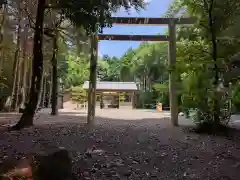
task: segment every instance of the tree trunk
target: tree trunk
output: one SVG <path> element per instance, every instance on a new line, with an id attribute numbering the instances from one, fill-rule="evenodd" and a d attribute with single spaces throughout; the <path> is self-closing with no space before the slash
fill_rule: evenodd
<path id="1" fill-rule="evenodd" d="M 16 94 L 16 88 L 17 78 L 18 72 L 17 74 L 18 70 L 18 64 L 20 63 L 16 62 L 18 63 L 14 63 L 14 67 L 15 66 L 13 73 L 14 71 L 13 82 L 12 88 L 11 101 L 10 99 L 11 103 L 10 101 L 9 111 L 12 111 L 10 110 L 15 109 L 15 104 L 16 98 L 15 100 Z"/>
<path id="2" fill-rule="evenodd" d="M 47 107 L 50 108 L 52 103 L 51 101 L 52 99 L 52 71 L 50 67 L 49 71 L 49 75 L 50 81 L 49 80 L 49 85 L 48 89 L 49 87 L 49 92 L 48 103 Z"/>
<path id="3" fill-rule="evenodd" d="M 211 36 L 212 48 L 212 57 L 214 62 L 214 66 L 213 70 L 214 74 L 214 79 L 213 83 L 214 87 L 214 91 L 213 108 L 213 112 L 214 110 L 213 117 L 214 125 L 217 126 L 219 125 L 220 121 L 220 116 L 219 118 L 220 112 L 219 102 L 218 91 L 217 91 L 219 84 L 219 71 L 217 59 L 217 48 L 216 33 L 215 22 L 215 18 L 213 15 L 213 6 L 214 0 L 211 0 L 209 8 L 209 24 Z"/>
<path id="4" fill-rule="evenodd" d="M 87 121 L 89 125 L 92 125 L 94 122 L 95 114 L 96 96 L 96 85 L 97 67 L 97 62 L 98 54 L 97 56 L 98 50 L 98 40 L 97 35 L 93 35 L 91 42 L 91 51 L 90 68 L 90 77 L 89 82 L 88 99 L 88 110 Z"/>
<path id="5" fill-rule="evenodd" d="M 3 5 L 3 8 L 1 9 L 2 13 L 3 11 L 0 24 L 0 54 L 1 52 L 0 57 L 1 57 L 0 62 L 0 77 L 1 77 L 3 69 L 2 69 L 4 61 L 3 50 L 2 45 L 4 33 L 4 29 L 6 16 L 7 12 L 7 5 Z"/>
<path id="6" fill-rule="evenodd" d="M 19 58 L 18 70 L 17 81 L 15 94 L 15 98 L 16 98 L 14 102 L 15 104 L 13 106 L 15 111 L 17 111 L 19 104 L 19 91 L 21 88 L 20 84 L 21 80 L 21 73 L 23 62 L 20 58 L 20 55 Z"/>
<path id="7" fill-rule="evenodd" d="M 29 72 L 27 84 L 28 84 L 27 87 L 27 92 L 26 93 L 28 98 L 26 100 L 27 103 L 29 100 L 30 90 L 32 82 L 32 64 L 33 64 L 31 59 L 32 53 L 31 55 L 28 59 L 28 68 Z"/>
<path id="8" fill-rule="evenodd" d="M 13 81 L 12 91 L 11 100 L 11 109 L 16 110 L 18 98 L 18 92 L 19 78 L 20 67 L 21 62 L 20 61 L 19 56 L 20 52 L 20 48 L 21 44 L 20 45 L 21 33 L 21 10 L 22 12 L 20 5 L 21 5 L 19 0 L 18 11 L 19 9 L 19 11 L 17 23 L 18 26 L 17 31 L 17 40 L 16 49 L 14 57 L 14 61 L 12 75 L 14 80 Z"/>
<path id="9" fill-rule="evenodd" d="M 33 57 L 32 70 L 32 79 L 30 91 L 30 96 L 29 101 L 19 121 L 16 125 L 12 127 L 12 130 L 19 130 L 25 127 L 27 127 L 33 125 L 33 120 L 37 106 L 38 101 L 38 97 L 41 84 L 42 75 L 43 69 L 43 55 L 42 51 L 43 31 L 44 11 L 45 0 L 39 0 L 38 3 L 36 21 L 34 37 Z"/>
<path id="10" fill-rule="evenodd" d="M 170 21 L 169 26 L 168 24 L 169 36 L 169 44 L 168 46 L 169 50 L 168 57 L 168 61 L 170 69 L 169 76 L 169 98 L 171 117 L 171 124 L 174 126 L 178 126 L 178 107 L 177 94 L 176 89 L 177 89 L 176 85 L 177 83 L 177 79 L 175 70 L 176 66 L 176 25 L 174 21 Z"/>
<path id="11" fill-rule="evenodd" d="M 4 29 L 5 21 L 7 13 L 7 4 L 3 5 L 3 6 L 2 10 L 1 8 L 2 14 L 0 25 L 0 45 L 2 45 L 4 33 Z"/>
<path id="12" fill-rule="evenodd" d="M 45 107 L 46 93 L 47 83 L 47 79 L 45 75 L 44 77 L 44 82 L 43 91 L 43 95 L 41 104 L 42 105 L 40 106 L 45 108 L 46 106 Z"/>
<path id="13" fill-rule="evenodd" d="M 24 61 L 24 65 L 23 80 L 22 91 L 22 95 L 21 104 L 20 106 L 23 110 L 25 107 L 26 98 L 27 86 L 27 78 L 28 64 L 28 60 L 24 58 L 25 59 Z"/>
<path id="14" fill-rule="evenodd" d="M 25 107 L 26 98 L 27 86 L 27 74 L 29 69 L 28 64 L 29 64 L 28 60 L 29 61 L 26 55 L 27 37 L 28 39 L 27 33 L 27 29 L 26 27 L 24 31 L 25 33 L 24 37 L 23 50 L 23 58 L 22 56 L 23 60 L 23 77 L 22 92 L 21 106 L 20 106 L 23 110 Z"/>
<path id="15" fill-rule="evenodd" d="M 39 94 L 37 108 L 41 108 L 41 106 L 40 106 L 42 101 L 43 93 L 44 79 L 44 75 L 42 75 L 41 84 L 41 86 Z M 44 70 L 44 67 L 43 68 Z M 44 72 L 44 71 L 43 70 L 43 72 Z"/>
<path id="16" fill-rule="evenodd" d="M 52 66 L 52 98 L 51 115 L 57 115 L 58 113 L 58 79 L 57 64 L 57 60 L 56 58 L 58 50 L 58 43 L 57 45 L 58 36 L 57 29 L 56 32 L 53 38 L 53 49 L 52 62 L 51 60 Z"/>

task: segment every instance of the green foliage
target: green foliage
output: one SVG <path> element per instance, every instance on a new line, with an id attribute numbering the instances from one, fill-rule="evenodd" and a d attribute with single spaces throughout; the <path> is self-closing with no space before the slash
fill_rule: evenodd
<path id="1" fill-rule="evenodd" d="M 233 99 L 232 97 L 233 100 L 232 101 L 233 108 L 233 112 L 239 113 L 240 111 L 240 85 L 238 82 L 235 86 L 234 84 L 232 95 Z"/>
<path id="2" fill-rule="evenodd" d="M 124 102 L 125 100 L 125 94 L 127 93 L 120 93 L 119 97 L 120 96 L 119 98 L 120 102 Z"/>
<path id="3" fill-rule="evenodd" d="M 196 109 L 200 112 L 208 112 L 210 108 L 209 108 L 208 104 L 210 99 L 208 98 L 212 96 L 211 82 L 208 79 L 206 71 L 205 72 L 197 71 L 198 72 L 194 71 L 186 75 L 182 82 L 183 86 L 182 93 L 182 108 L 187 115 L 189 114 L 189 111 L 193 110 L 191 109 Z M 200 117 L 197 120 L 201 121 L 204 117 Z"/>
<path id="4" fill-rule="evenodd" d="M 153 91 L 154 97 L 157 101 L 158 102 L 163 104 L 163 106 L 168 107 L 169 107 L 169 89 L 168 85 L 169 87 L 168 83 L 161 84 L 157 83 L 153 85 Z"/>
<path id="5" fill-rule="evenodd" d="M 180 81 L 182 85 L 181 92 L 181 108 L 185 115 L 191 119 L 200 127 L 206 126 L 207 123 L 210 128 L 214 125 L 213 110 L 213 101 L 216 95 L 219 100 L 218 108 L 220 109 L 219 115 L 220 119 L 219 124 L 222 125 L 226 125 L 229 119 L 229 115 L 226 111 L 226 106 L 228 102 L 228 96 L 225 95 L 224 91 L 217 92 L 212 83 L 212 70 L 213 64 L 211 58 L 211 56 L 208 52 L 209 45 L 204 42 L 200 40 L 196 41 L 183 40 L 178 44 L 177 55 L 177 67 L 176 72 L 180 77 Z"/>
<path id="6" fill-rule="evenodd" d="M 114 57 L 110 57 L 106 55 L 104 55 L 98 62 L 98 76 L 99 80 L 104 81 L 120 81 L 120 69 L 121 63 L 119 59 L 120 58 Z"/>
<path id="7" fill-rule="evenodd" d="M 82 85 L 87 79 L 88 81 L 89 72 L 88 67 L 89 69 L 89 63 L 88 63 L 86 58 L 82 57 L 79 57 L 73 54 L 69 54 L 67 57 L 67 64 L 68 62 L 67 68 L 68 66 L 67 72 L 67 76 L 65 82 L 65 87 L 68 87 L 66 88 L 73 86 L 73 87 Z"/>
<path id="8" fill-rule="evenodd" d="M 156 99 L 154 98 L 154 94 L 150 91 L 145 91 L 147 92 L 141 91 L 139 95 L 139 97 L 141 108 L 151 109 L 155 108 L 156 103 Z"/>
<path id="9" fill-rule="evenodd" d="M 71 99 L 74 103 L 75 102 L 79 104 L 83 104 L 82 103 L 86 102 L 87 98 L 86 95 L 86 91 L 81 87 L 73 87 L 71 90 Z"/>
<path id="10" fill-rule="evenodd" d="M 66 52 L 70 49 L 67 46 L 67 45 L 63 39 L 61 38 L 59 38 L 58 43 L 58 52 L 57 56 L 58 66 L 58 76 L 63 80 L 64 84 L 66 84 L 68 73 L 68 63 L 67 54 Z"/>
<path id="11" fill-rule="evenodd" d="M 97 71 L 98 75 L 98 79 L 100 79 L 102 81 L 107 81 L 109 76 L 109 65 L 107 61 L 101 60 L 99 61 L 98 62 Z"/>
<path id="12" fill-rule="evenodd" d="M 181 0 L 174 0 L 170 5 L 167 11 L 164 16 L 167 17 L 185 17 L 189 15 L 188 11 L 186 10 L 186 6 L 184 6 L 183 2 L 185 1 Z"/>
<path id="13" fill-rule="evenodd" d="M 135 57 L 136 53 L 133 49 L 129 49 L 123 56 L 121 59 L 120 74 L 120 79 L 123 81 L 132 81 L 134 80 L 134 76 L 133 67 L 134 63 L 133 61 Z"/>
<path id="14" fill-rule="evenodd" d="M 205 32 L 205 37 L 209 37 L 211 33 L 211 28 L 209 25 L 209 21 L 211 17 L 209 17 L 211 13 L 211 15 L 214 21 L 213 23 L 216 35 L 217 35 L 223 30 L 227 29 L 233 23 L 235 18 L 239 13 L 240 8 L 239 7 L 239 1 L 235 0 L 232 1 L 228 0 L 224 1 L 218 0 L 183 0 L 183 5 L 185 5 L 186 6 L 188 11 L 191 15 L 199 17 L 199 24 Z"/>
<path id="15" fill-rule="evenodd" d="M 185 77 L 183 81 L 182 100 L 182 109 L 186 116 L 193 120 L 198 126 L 200 128 L 207 125 L 213 128 L 213 126 L 224 126 L 228 124 L 229 120 L 230 112 L 229 114 L 228 108 L 229 98 L 224 89 L 223 89 L 218 92 L 214 92 L 215 89 L 210 80 L 207 71 L 196 71 L 189 74 Z M 214 110 L 213 112 L 214 107 L 213 100 L 216 94 L 218 99 L 219 97 L 219 102 L 218 107 L 220 110 L 220 115 L 219 113 L 220 120 L 216 123 L 214 119 Z"/>
<path id="16" fill-rule="evenodd" d="M 157 99 L 159 99 L 161 95 L 160 93 L 156 93 L 152 90 L 152 86 L 156 83 L 164 83 L 168 81 L 167 62 L 167 55 L 168 47 L 167 43 L 143 43 L 136 49 L 129 49 L 123 56 L 119 58 L 115 57 L 110 57 L 105 55 L 98 60 L 97 73 L 98 79 L 101 81 L 130 81 L 139 82 L 140 84 L 141 91 L 140 95 L 141 107 L 148 107 L 151 103 L 151 107 L 155 106 Z M 68 69 L 66 73 L 66 80 L 65 86 L 68 87 L 81 86 L 84 81 L 88 80 L 89 68 L 88 60 L 83 56 L 79 57 L 73 50 L 65 56 L 67 64 Z M 167 95 L 163 97 L 166 105 L 168 105 Z M 146 106 L 143 104 L 149 104 Z"/>
<path id="17" fill-rule="evenodd" d="M 133 7 L 137 10 L 144 8 L 146 4 L 145 4 L 143 0 L 133 0 L 129 1 L 129 0 L 124 1 L 114 0 L 109 1 L 97 0 L 86 1 L 78 0 L 61 0 L 59 4 L 59 6 L 62 10 L 65 15 L 75 24 L 78 26 L 82 26 L 87 32 L 87 33 L 96 32 L 101 32 L 103 27 L 110 27 L 112 22 L 111 21 L 111 17 L 113 12 L 116 12 L 119 8 L 123 7 L 127 10 L 128 10 L 132 7 Z"/>
<path id="18" fill-rule="evenodd" d="M 167 92 L 169 91 L 168 84 L 167 83 L 161 84 L 157 83 L 153 85 L 153 89 L 158 92 L 168 93 Z"/>
<path id="19" fill-rule="evenodd" d="M 216 38 L 223 35 L 231 25 L 239 12 L 239 8 L 234 8 L 239 2 L 235 1 L 205 0 L 175 0 L 168 11 L 175 15 L 181 8 L 189 14 L 198 18 L 196 25 L 192 26 L 185 26 L 178 29 L 178 39 L 183 40 L 180 44 L 180 48 L 178 50 L 178 65 L 177 72 L 181 78 L 182 84 L 182 106 L 187 115 L 191 114 L 191 117 L 198 125 L 207 124 L 211 127 L 228 122 L 227 118 L 229 118 L 229 113 L 226 113 L 226 106 L 228 101 L 228 97 L 224 90 L 221 92 L 218 91 L 219 83 L 219 76 L 223 79 L 226 69 L 226 61 L 231 54 L 234 54 L 235 48 L 237 47 L 225 41 L 219 40 L 217 42 Z M 184 44 L 184 39 L 186 40 Z"/>
<path id="20" fill-rule="evenodd" d="M 120 68 L 120 81 L 134 81 L 139 83 L 140 89 L 138 107 L 145 108 L 155 108 L 156 102 L 161 96 L 162 94 L 153 90 L 154 84 L 159 83 L 159 84 L 168 82 L 167 57 L 168 47 L 167 43 L 148 43 L 144 42 L 136 49 L 129 49 L 120 60 L 121 63 Z M 166 105 L 170 104 L 166 100 Z"/>

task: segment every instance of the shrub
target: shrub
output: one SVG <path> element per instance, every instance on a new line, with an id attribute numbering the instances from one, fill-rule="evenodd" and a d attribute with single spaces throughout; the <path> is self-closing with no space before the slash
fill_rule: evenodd
<path id="1" fill-rule="evenodd" d="M 233 86 L 232 97 L 233 112 L 236 113 L 240 113 L 240 85 L 238 82 L 237 84 Z"/>
<path id="2" fill-rule="evenodd" d="M 229 122 L 230 116 L 228 105 L 228 96 L 223 89 L 219 90 L 214 89 L 211 83 L 211 80 L 207 77 L 207 73 L 203 72 L 199 72 L 195 71 L 188 74 L 183 80 L 182 103 L 182 109 L 186 116 L 192 120 L 196 124 L 198 128 L 204 131 L 215 131 L 219 126 L 220 130 L 222 126 L 227 126 L 228 122 Z M 214 103 L 213 105 L 215 97 L 217 100 L 217 107 L 219 111 L 219 122 L 214 121 Z"/>
<path id="3" fill-rule="evenodd" d="M 86 92 L 82 87 L 73 87 L 71 90 L 71 99 L 74 103 L 75 102 L 79 104 L 83 104 L 82 103 L 86 102 L 87 99 Z"/>

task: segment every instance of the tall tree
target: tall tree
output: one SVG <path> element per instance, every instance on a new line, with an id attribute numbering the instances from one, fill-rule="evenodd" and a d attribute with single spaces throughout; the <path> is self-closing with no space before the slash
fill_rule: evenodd
<path id="1" fill-rule="evenodd" d="M 34 40 L 33 57 L 32 68 L 33 70 L 32 75 L 32 79 L 30 91 L 30 98 L 28 103 L 18 123 L 13 127 L 12 126 L 12 130 L 18 130 L 24 127 L 30 126 L 33 125 L 33 118 L 37 107 L 39 91 L 41 87 L 41 81 L 43 69 L 43 55 L 42 50 L 43 30 L 44 12 L 45 6 L 44 8 L 46 0 L 39 0 L 38 2 L 35 29 Z"/>
<path id="2" fill-rule="evenodd" d="M 11 107 L 14 110 L 16 110 L 18 104 L 19 88 L 20 76 L 21 67 L 20 69 L 21 63 L 20 57 L 21 43 L 20 44 L 21 37 L 21 33 L 22 27 L 21 22 L 22 16 L 22 12 L 21 1 L 17 2 L 17 7 L 18 11 L 17 16 L 17 24 L 16 41 L 16 48 L 14 57 L 14 61 L 12 75 L 14 79 L 13 84 L 12 90 Z"/>
<path id="3" fill-rule="evenodd" d="M 54 115 L 55 115 L 59 112 L 57 112 L 58 106 L 58 80 L 57 63 L 57 57 L 56 59 L 58 52 L 58 35 L 59 33 L 56 29 L 55 32 L 53 39 L 53 47 L 52 64 L 52 78 L 53 82 L 51 83 L 53 83 L 52 88 L 52 110 L 51 114 Z"/>

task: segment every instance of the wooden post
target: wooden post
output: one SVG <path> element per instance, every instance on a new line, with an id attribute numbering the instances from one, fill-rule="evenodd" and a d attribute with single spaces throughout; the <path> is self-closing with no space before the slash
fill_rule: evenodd
<path id="1" fill-rule="evenodd" d="M 48 92 L 49 92 L 48 96 L 49 94 L 48 99 L 48 103 L 47 107 L 50 108 L 51 108 L 52 101 L 51 103 L 52 97 L 52 70 L 50 67 L 49 72 L 50 76 L 49 83 L 49 89 Z"/>
<path id="2" fill-rule="evenodd" d="M 98 48 L 98 39 L 97 34 L 94 34 L 91 38 L 91 50 L 90 67 L 90 76 L 89 83 L 88 100 L 88 106 L 87 123 L 90 125 L 94 123 L 95 114 L 96 98 L 96 86 L 97 68 Z"/>
<path id="3" fill-rule="evenodd" d="M 57 29 L 53 38 L 53 53 L 51 62 L 52 68 L 52 89 L 51 104 L 52 102 L 51 111 L 51 115 L 57 115 L 58 113 L 58 103 L 59 97 L 58 99 L 59 93 L 58 70 L 57 64 L 58 65 L 57 61 L 58 47 L 58 41 L 57 43 L 58 37 L 58 32 Z"/>
<path id="4" fill-rule="evenodd" d="M 175 67 L 176 63 L 176 25 L 174 21 L 173 20 L 168 24 L 169 34 L 169 55 L 168 55 L 170 71 L 169 76 L 169 92 L 170 104 L 171 118 L 171 122 L 173 126 L 178 126 L 178 106 L 177 102 L 176 83 Z"/>
<path id="5" fill-rule="evenodd" d="M 86 93 L 85 106 L 85 110 L 87 110 L 88 104 L 88 90 L 86 90 L 85 93 Z"/>
<path id="6" fill-rule="evenodd" d="M 120 92 L 118 92 L 118 110 L 120 107 L 120 103 L 121 105 L 120 100 L 121 100 L 120 97 Z"/>
<path id="7" fill-rule="evenodd" d="M 135 95 L 133 91 L 132 93 L 131 99 L 132 105 L 132 109 L 136 108 L 135 107 L 135 99 L 134 95 Z"/>
<path id="8" fill-rule="evenodd" d="M 103 101 L 103 94 L 104 93 L 100 92 L 100 109 L 103 109 L 104 108 Z"/>

